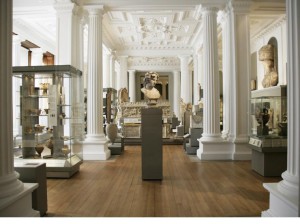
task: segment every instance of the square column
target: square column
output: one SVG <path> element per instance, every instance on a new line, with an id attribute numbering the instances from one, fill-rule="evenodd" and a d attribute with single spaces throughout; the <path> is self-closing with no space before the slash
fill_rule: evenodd
<path id="1" fill-rule="evenodd" d="M 203 27 L 203 52 L 204 86 L 203 130 L 202 138 L 198 139 L 200 148 L 197 151 L 198 158 L 205 160 L 218 160 L 231 159 L 232 155 L 232 151 L 229 143 L 221 138 L 220 127 L 220 102 L 219 77 L 217 39 L 217 20 L 216 20 L 218 8 L 211 6 L 205 6 L 202 11 Z"/>

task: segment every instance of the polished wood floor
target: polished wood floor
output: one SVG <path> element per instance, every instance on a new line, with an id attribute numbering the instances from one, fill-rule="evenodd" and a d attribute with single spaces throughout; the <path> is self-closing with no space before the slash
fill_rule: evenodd
<path id="1" fill-rule="evenodd" d="M 163 181 L 142 181 L 141 176 L 141 146 L 126 146 L 124 154 L 120 156 L 115 156 L 107 161 L 85 161 L 81 166 L 81 170 L 70 179 L 47 179 L 48 193 L 48 216 L 65 217 L 247 217 L 260 216 L 262 211 L 268 209 L 269 203 L 269 194 L 261 185 L 266 182 L 278 182 L 281 178 L 264 178 L 252 170 L 250 161 L 199 161 L 196 156 L 187 156 L 180 145 L 163 145 Z"/>

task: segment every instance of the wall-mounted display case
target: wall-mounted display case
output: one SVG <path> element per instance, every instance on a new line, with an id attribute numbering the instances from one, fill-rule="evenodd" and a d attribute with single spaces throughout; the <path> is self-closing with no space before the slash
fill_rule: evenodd
<path id="1" fill-rule="evenodd" d="M 26 163 L 46 163 L 47 177 L 55 177 L 68 178 L 78 171 L 82 160 L 82 147 L 81 143 L 84 133 L 84 106 L 83 99 L 80 95 L 82 76 L 81 71 L 69 65 L 58 65 L 56 66 L 25 66 L 13 67 L 13 84 L 14 118 L 14 146 L 15 164 Z"/>
<path id="2" fill-rule="evenodd" d="M 287 86 L 274 86 L 276 87 L 271 87 L 260 90 L 255 90 L 251 92 L 250 117 L 250 136 L 249 145 L 252 150 L 252 168 L 264 176 L 280 176 L 286 169 L 287 138 Z"/>

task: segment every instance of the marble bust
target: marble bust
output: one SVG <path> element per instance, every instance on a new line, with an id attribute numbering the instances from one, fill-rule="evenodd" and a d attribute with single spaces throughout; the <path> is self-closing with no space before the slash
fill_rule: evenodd
<path id="1" fill-rule="evenodd" d="M 147 72 L 144 79 L 143 86 L 144 86 L 141 90 L 144 94 L 145 96 L 148 100 L 147 104 L 150 105 L 156 105 L 157 101 L 160 97 L 161 96 L 159 92 L 155 87 L 159 77 L 158 73 L 154 72 Z"/>

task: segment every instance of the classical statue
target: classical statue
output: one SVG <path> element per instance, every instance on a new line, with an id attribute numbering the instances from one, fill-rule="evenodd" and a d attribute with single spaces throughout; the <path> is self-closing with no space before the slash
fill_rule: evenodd
<path id="1" fill-rule="evenodd" d="M 157 103 L 157 101 L 160 97 L 161 96 L 159 92 L 155 87 L 159 77 L 158 73 L 154 72 L 147 72 L 145 75 L 143 86 L 144 86 L 141 90 L 144 94 L 145 96 L 148 100 L 147 104 L 150 105 L 156 105 Z"/>
<path id="2" fill-rule="evenodd" d="M 263 46 L 259 51 L 259 60 L 263 62 L 265 72 L 263 81 L 262 82 L 263 87 L 266 88 L 270 87 L 275 86 L 278 84 L 278 74 L 275 67 L 274 62 L 274 47 L 271 45 L 270 44 Z"/>

